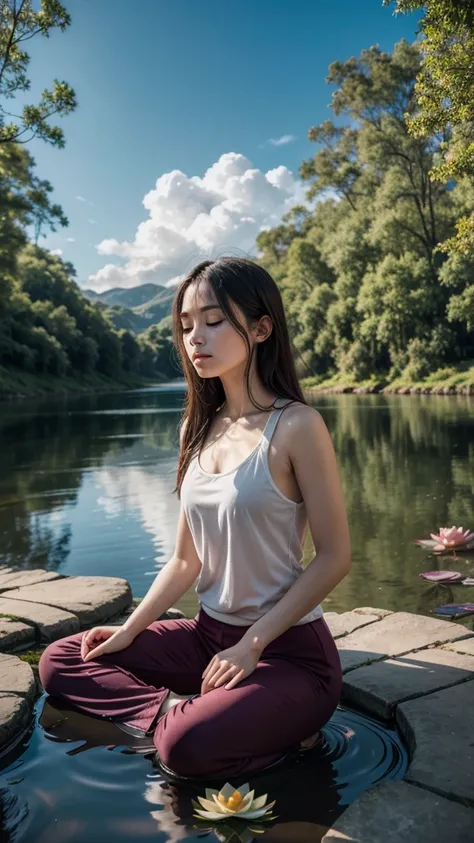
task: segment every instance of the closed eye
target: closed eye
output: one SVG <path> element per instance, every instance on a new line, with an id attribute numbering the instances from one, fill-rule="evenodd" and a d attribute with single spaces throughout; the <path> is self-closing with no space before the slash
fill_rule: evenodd
<path id="1" fill-rule="evenodd" d="M 213 323 L 207 323 L 205 324 L 209 327 L 213 327 L 222 324 L 223 320 L 219 320 Z M 193 329 L 190 327 L 184 328 L 184 326 L 182 329 L 183 333 L 188 333 Z"/>

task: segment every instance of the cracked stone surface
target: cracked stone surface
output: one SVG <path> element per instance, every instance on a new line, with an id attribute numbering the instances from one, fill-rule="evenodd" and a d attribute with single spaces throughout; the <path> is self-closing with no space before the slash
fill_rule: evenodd
<path id="1" fill-rule="evenodd" d="M 389 781 L 367 791 L 355 800 L 335 823 L 323 838 L 323 843 L 334 843 L 334 841 L 347 841 L 351 843 L 425 843 L 466 843 L 473 839 L 474 810 L 455 803 L 440 796 L 403 782 L 393 782 Z"/>
<path id="2" fill-rule="evenodd" d="M 21 600 L 49 606 L 69 612 L 79 619 L 81 626 L 89 626 L 102 623 L 125 610 L 132 602 L 132 596 L 129 583 L 125 579 L 112 577 L 76 576 L 23 587 L 8 592 L 8 598 L 12 600 Z"/>
<path id="3" fill-rule="evenodd" d="M 4 595 L 0 595 L 0 614 L 14 616 L 14 619 L 33 626 L 37 628 L 41 639 L 48 642 L 61 638 L 79 631 L 80 625 L 76 616 L 68 612 L 49 606 L 17 599 L 12 599 Z"/>
<path id="4" fill-rule="evenodd" d="M 459 624 L 404 612 L 397 612 L 384 617 L 376 623 L 361 628 L 337 640 L 338 647 L 344 672 L 387 657 L 403 655 L 409 652 L 429 646 L 455 641 L 473 635 Z"/>
<path id="5" fill-rule="evenodd" d="M 26 727 L 30 719 L 36 686 L 34 675 L 30 666 L 15 656 L 0 654 L 0 746 L 9 742 Z"/>
<path id="6" fill-rule="evenodd" d="M 26 698 L 11 694 L 5 694 L 0 691 L 0 747 L 6 745 L 24 730 L 28 724 L 31 714 L 31 707 Z"/>
<path id="7" fill-rule="evenodd" d="M 19 649 L 26 649 L 35 643 L 35 629 L 31 626 L 19 621 L 12 620 L 8 618 L 0 618 L 0 652 L 12 652 Z"/>
<path id="8" fill-rule="evenodd" d="M 41 569 L 33 570 L 15 570 L 7 569 L 6 573 L 0 571 L 0 592 L 28 585 L 51 581 L 59 579 L 60 575 L 54 572 L 48 572 Z"/>
<path id="9" fill-rule="evenodd" d="M 459 653 L 473 655 L 474 657 L 474 636 L 467 639 L 454 642 L 445 646 L 445 650 L 446 649 Z"/>
<path id="10" fill-rule="evenodd" d="M 406 780 L 430 789 L 445 796 L 458 799 L 474 807 L 474 683 L 470 681 L 417 699 L 402 703 L 397 707 L 397 723 L 411 746 L 413 753 Z"/>
<path id="11" fill-rule="evenodd" d="M 381 618 L 376 614 L 364 613 L 358 613 L 351 611 L 339 614 L 334 612 L 324 612 L 324 618 L 334 638 L 337 639 L 350 633 L 361 627 L 377 621 Z"/>
<path id="12" fill-rule="evenodd" d="M 389 719 L 392 715 L 397 704 L 408 699 L 421 696 L 474 679 L 474 656 L 438 648 L 409 653 L 404 656 L 375 663 L 347 672 L 344 683 L 344 700 L 382 718 Z M 472 690 L 474 702 L 474 684 Z"/>

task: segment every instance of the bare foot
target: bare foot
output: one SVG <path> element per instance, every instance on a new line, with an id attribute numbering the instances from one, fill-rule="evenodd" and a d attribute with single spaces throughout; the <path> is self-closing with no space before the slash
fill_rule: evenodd
<path id="1" fill-rule="evenodd" d="M 300 742 L 300 750 L 305 751 L 309 750 L 316 746 L 319 742 L 321 738 L 321 734 L 319 731 L 314 734 L 308 738 Z"/>

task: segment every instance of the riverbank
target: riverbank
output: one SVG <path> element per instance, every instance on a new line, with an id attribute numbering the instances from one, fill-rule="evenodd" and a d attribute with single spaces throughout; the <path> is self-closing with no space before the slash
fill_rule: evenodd
<path id="1" fill-rule="evenodd" d="M 409 841 L 439 843 L 448 837 L 452 842 L 468 840 L 474 820 L 474 771 L 472 741 L 474 714 L 472 703 L 474 675 L 474 633 L 467 625 L 404 612 L 395 612 L 362 606 L 340 614 L 327 611 L 325 617 L 338 646 L 344 675 L 343 702 L 370 716 L 397 727 L 410 753 L 410 763 L 403 781 L 382 783 L 359 796 L 326 834 L 324 841 L 358 839 L 373 843 L 382 837 L 390 842 L 399 839 L 404 821 L 410 825 Z M 14 571 L 3 567 L 0 576 L 0 751 L 14 746 L 31 723 L 34 702 L 41 690 L 35 666 L 42 648 L 51 641 L 101 623 L 121 624 L 136 605 L 128 581 L 115 577 L 65 576 L 43 571 Z"/>
<path id="2" fill-rule="evenodd" d="M 74 377 L 58 377 L 48 374 L 39 375 L 26 372 L 22 370 L 8 369 L 0 366 L 0 400 L 21 398 L 38 397 L 48 395 L 72 393 L 109 392 L 152 386 L 158 383 L 166 383 L 166 379 L 148 378 L 129 373 L 123 373 L 119 379 L 113 379 L 96 373 Z"/>
<path id="3" fill-rule="evenodd" d="M 388 382 L 375 376 L 363 381 L 356 381 L 340 375 L 333 378 L 321 380 L 311 377 L 302 379 L 301 384 L 304 390 L 310 393 L 343 393 L 366 394 L 374 393 L 407 395 L 414 394 L 457 395 L 474 395 L 474 366 L 470 360 L 466 365 L 455 367 L 448 367 L 438 370 L 423 380 L 410 382 L 405 379 L 401 378 Z"/>

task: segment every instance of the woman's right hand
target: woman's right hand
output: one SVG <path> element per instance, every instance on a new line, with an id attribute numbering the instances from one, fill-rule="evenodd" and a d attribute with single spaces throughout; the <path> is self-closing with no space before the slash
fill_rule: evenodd
<path id="1" fill-rule="evenodd" d="M 136 636 L 121 627 L 105 626 L 91 628 L 83 634 L 81 645 L 81 657 L 85 662 L 103 655 L 120 651 L 126 649 L 133 641 Z"/>

